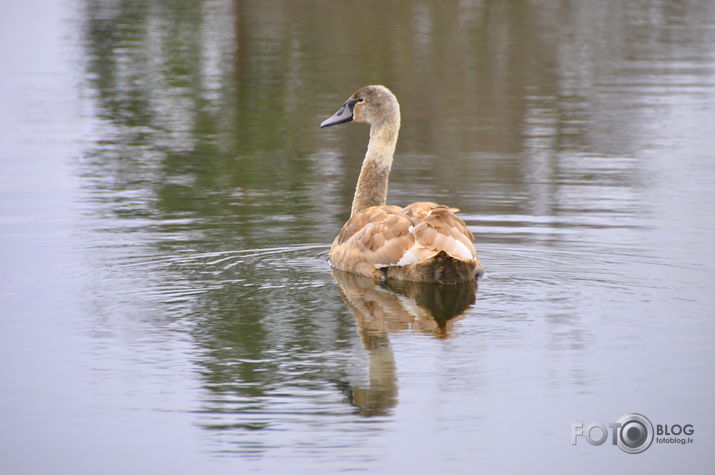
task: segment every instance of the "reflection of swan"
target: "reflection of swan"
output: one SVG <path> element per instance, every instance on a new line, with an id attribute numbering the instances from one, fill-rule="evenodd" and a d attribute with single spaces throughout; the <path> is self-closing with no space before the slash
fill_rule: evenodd
<path id="1" fill-rule="evenodd" d="M 447 337 L 450 331 L 451 323 L 457 317 L 462 315 L 469 306 L 475 302 L 477 285 L 474 280 L 458 284 L 438 284 L 389 280 L 378 285 L 371 279 L 334 269 L 333 276 L 339 284 L 344 300 L 355 316 L 361 333 L 372 335 L 385 335 L 389 332 L 396 332 L 409 329 L 432 334 L 440 338 Z M 369 347 L 363 337 L 364 346 Z"/>
<path id="2" fill-rule="evenodd" d="M 366 86 L 355 92 L 336 113 L 320 125 L 325 127 L 351 121 L 370 123 L 370 140 L 356 188 L 350 218 L 340 231 L 331 248 L 331 260 L 333 265 L 343 270 L 374 278 L 427 282 L 460 282 L 472 280 L 482 270 L 473 243 L 474 237 L 461 218 L 456 215 L 457 209 L 426 202 L 413 203 L 405 208 L 386 205 L 388 179 L 400 125 L 400 107 L 393 93 L 383 86 Z"/>
<path id="3" fill-rule="evenodd" d="M 340 287 L 344 301 L 356 318 L 359 334 L 364 347 L 368 351 L 370 363 L 369 372 L 370 388 L 353 387 L 346 383 L 341 384 L 351 403 L 357 407 L 362 414 L 369 415 L 384 414 L 397 404 L 398 390 L 394 355 L 390 346 L 388 334 L 410 329 L 444 338 L 450 336 L 451 322 L 461 315 L 475 302 L 477 285 L 475 280 L 457 284 L 434 284 L 389 280 L 377 285 L 372 279 L 334 269 L 333 275 Z"/>

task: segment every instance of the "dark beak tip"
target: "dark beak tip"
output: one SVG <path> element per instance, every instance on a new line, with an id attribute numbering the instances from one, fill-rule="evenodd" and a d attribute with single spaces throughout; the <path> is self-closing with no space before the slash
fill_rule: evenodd
<path id="1" fill-rule="evenodd" d="M 348 101 L 334 114 L 325 120 L 320 124 L 320 129 L 330 126 L 337 125 L 342 123 L 349 122 L 353 120 L 353 108 L 354 104 Z"/>

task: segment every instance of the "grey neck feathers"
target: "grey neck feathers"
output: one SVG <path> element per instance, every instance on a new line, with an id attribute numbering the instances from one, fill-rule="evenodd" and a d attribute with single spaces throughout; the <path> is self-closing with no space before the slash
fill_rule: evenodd
<path id="1" fill-rule="evenodd" d="M 400 125 L 399 111 L 395 117 L 370 126 L 370 140 L 357 185 L 351 209 L 351 216 L 364 209 L 373 206 L 381 206 L 386 204 L 389 177 Z"/>

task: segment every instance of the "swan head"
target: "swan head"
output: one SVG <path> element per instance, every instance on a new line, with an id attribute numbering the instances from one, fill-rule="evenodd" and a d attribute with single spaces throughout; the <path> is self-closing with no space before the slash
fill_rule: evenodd
<path id="1" fill-rule="evenodd" d="M 395 96 L 389 89 L 384 86 L 378 85 L 369 85 L 361 88 L 354 92 L 335 114 L 323 121 L 320 125 L 321 128 L 352 121 L 367 123 L 373 126 L 396 121 L 399 125 L 400 114 L 399 105 Z"/>

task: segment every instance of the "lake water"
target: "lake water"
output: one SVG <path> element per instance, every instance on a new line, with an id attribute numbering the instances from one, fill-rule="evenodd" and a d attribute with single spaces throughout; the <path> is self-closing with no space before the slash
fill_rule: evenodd
<path id="1" fill-rule="evenodd" d="M 420 472 L 709 472 L 714 464 L 715 418 L 715 3 L 711 1 L 392 1 L 86 1 L 4 2 L 0 19 L 0 270 L 0 467 L 3 473 L 306 473 L 360 470 L 383 473 Z M 321 130 L 317 126 L 358 87 L 373 83 L 387 84 L 401 101 L 403 125 L 391 179 L 389 201 L 398 205 L 428 199 L 459 208 L 475 238 L 486 273 L 477 285 L 436 289 L 375 285 L 332 272 L 327 262 L 329 244 L 347 217 L 368 130 L 357 123 Z M 655 424 L 694 425 L 691 445 L 655 443 L 641 455 L 629 455 L 611 445 L 570 444 L 573 423 L 610 423 L 629 412 L 643 413 Z"/>

